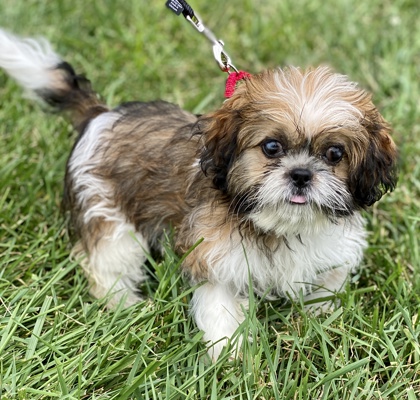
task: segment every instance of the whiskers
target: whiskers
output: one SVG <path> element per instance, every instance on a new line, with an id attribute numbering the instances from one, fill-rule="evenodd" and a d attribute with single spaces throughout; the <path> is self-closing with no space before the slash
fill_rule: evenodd
<path id="1" fill-rule="evenodd" d="M 344 182 L 335 176 L 326 172 L 324 172 L 319 174 L 318 184 L 311 191 L 309 196 L 312 202 L 321 210 L 333 218 L 337 218 L 347 216 L 353 214 L 355 209 L 352 196 L 346 186 L 345 182 Z"/>
<path id="2" fill-rule="evenodd" d="M 326 169 L 309 156 L 307 162 L 313 174 L 313 179 L 308 185 L 302 188 L 296 187 L 289 175 L 290 166 L 279 165 L 276 169 L 271 170 L 269 174 L 261 174 L 261 184 L 257 186 L 251 191 L 247 192 L 245 196 L 239 196 L 240 202 L 232 201 L 231 205 L 234 209 L 247 204 L 252 204 L 252 209 L 242 217 L 244 221 L 252 220 L 256 226 L 264 232 L 271 232 L 278 236 L 290 234 L 298 234 L 304 232 L 313 232 L 321 229 L 325 224 L 353 214 L 355 208 L 352 197 L 344 181 Z M 305 202 L 297 205 L 291 200 L 297 196 L 304 198 Z"/>

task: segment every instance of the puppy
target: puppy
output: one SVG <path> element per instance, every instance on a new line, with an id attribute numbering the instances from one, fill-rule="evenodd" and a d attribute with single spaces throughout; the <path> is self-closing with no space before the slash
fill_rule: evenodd
<path id="1" fill-rule="evenodd" d="M 71 221 L 78 239 L 72 252 L 80 258 L 94 296 L 100 298 L 111 293 L 110 308 L 122 300 L 128 306 L 139 301 L 138 284 L 146 277 L 141 268 L 149 251 L 162 251 L 161 242 L 166 231 L 174 228 L 177 253 L 184 254 L 202 238 L 202 242 L 184 259 L 182 270 L 196 288 L 192 302 L 192 315 L 209 343 L 209 353 L 215 360 L 244 317 L 250 285 L 256 294 L 270 298 L 305 295 L 308 300 L 320 298 L 342 289 L 349 274 L 360 264 L 366 244 L 366 232 L 360 211 L 378 201 L 384 193 L 396 187 L 396 148 L 390 136 L 390 128 L 371 101 L 371 96 L 345 77 L 322 67 L 304 70 L 292 67 L 262 72 L 242 82 L 235 94 L 212 113 L 199 117 L 163 101 L 126 103 L 112 110 L 99 100 L 86 79 L 76 74 L 71 66 L 60 58 L 45 41 L 25 40 L 0 30 L 0 66 L 25 88 L 48 104 L 67 113 L 79 135 L 67 163 L 64 202 L 71 215 Z"/>

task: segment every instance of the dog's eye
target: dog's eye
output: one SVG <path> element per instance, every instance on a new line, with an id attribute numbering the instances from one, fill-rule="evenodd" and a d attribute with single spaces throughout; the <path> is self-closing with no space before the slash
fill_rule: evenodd
<path id="1" fill-rule="evenodd" d="M 339 162 L 342 158 L 344 154 L 344 152 L 343 148 L 337 146 L 333 146 L 328 148 L 324 156 L 324 159 L 329 163 L 335 164 Z"/>
<path id="2" fill-rule="evenodd" d="M 269 139 L 262 143 L 261 146 L 263 153 L 269 158 L 273 158 L 278 157 L 284 154 L 283 148 L 279 141 L 273 139 Z"/>

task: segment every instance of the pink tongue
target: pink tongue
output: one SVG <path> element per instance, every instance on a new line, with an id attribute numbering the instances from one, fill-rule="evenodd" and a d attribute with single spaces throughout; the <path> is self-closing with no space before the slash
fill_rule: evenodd
<path id="1" fill-rule="evenodd" d="M 290 200 L 292 203 L 301 204 L 307 203 L 306 202 L 306 197 L 304 196 L 295 195 L 293 196 L 292 196 Z"/>

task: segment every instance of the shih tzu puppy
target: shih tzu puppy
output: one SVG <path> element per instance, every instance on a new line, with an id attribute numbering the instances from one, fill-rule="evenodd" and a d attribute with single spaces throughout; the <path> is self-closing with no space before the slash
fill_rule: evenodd
<path id="1" fill-rule="evenodd" d="M 67 163 L 64 200 L 78 239 L 73 251 L 80 259 L 90 285 L 92 295 L 99 298 L 111 294 L 110 307 L 123 300 L 127 306 L 139 301 L 138 285 L 145 277 L 142 266 L 149 251 L 160 251 L 165 231 L 174 229 L 177 253 L 184 254 L 201 239 L 204 240 L 187 255 L 181 270 L 197 288 L 193 296 L 191 310 L 198 327 L 204 331 L 204 340 L 209 342 L 209 354 L 216 359 L 243 319 L 250 287 L 258 295 L 270 298 L 304 296 L 308 299 L 322 298 L 342 289 L 349 274 L 360 264 L 366 244 L 366 232 L 360 211 L 373 204 L 396 185 L 396 148 L 390 136 L 390 127 L 372 103 L 371 96 L 345 77 L 323 67 L 304 70 L 292 67 L 263 72 L 243 81 L 232 96 L 216 111 L 199 117 L 165 101 L 125 103 L 112 110 L 100 101 L 87 80 L 79 75 L 53 51 L 46 41 L 20 38 L 0 30 L 0 66 L 30 92 L 50 105 L 67 113 L 79 135 Z"/>

